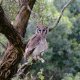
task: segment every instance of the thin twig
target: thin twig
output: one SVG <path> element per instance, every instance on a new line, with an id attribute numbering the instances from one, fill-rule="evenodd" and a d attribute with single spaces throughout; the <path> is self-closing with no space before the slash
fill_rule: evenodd
<path id="1" fill-rule="evenodd" d="M 64 12 L 64 10 L 75 0 L 69 0 L 64 6 L 61 11 L 61 13 L 56 22 L 53 28 L 50 28 L 49 31 L 52 31 L 54 27 L 55 28 L 57 26 L 60 21 L 61 18 Z"/>

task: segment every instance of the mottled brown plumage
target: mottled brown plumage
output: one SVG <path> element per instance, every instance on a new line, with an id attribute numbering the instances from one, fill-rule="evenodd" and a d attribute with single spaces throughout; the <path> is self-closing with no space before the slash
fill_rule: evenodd
<path id="1" fill-rule="evenodd" d="M 41 58 L 43 54 L 41 53 L 44 52 L 46 49 L 47 51 L 48 45 L 46 39 L 46 35 L 48 31 L 48 28 L 41 24 L 38 24 L 35 35 L 31 38 L 30 39 L 26 47 L 24 55 L 24 61 L 27 61 L 27 58 L 30 56 L 32 56 L 33 59 L 36 60 Z"/>

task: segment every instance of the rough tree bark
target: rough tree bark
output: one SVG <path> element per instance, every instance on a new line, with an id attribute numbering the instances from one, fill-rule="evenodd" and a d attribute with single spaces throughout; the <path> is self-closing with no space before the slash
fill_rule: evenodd
<path id="1" fill-rule="evenodd" d="M 6 51 L 5 50 L 5 54 L 2 59 L 0 65 L 0 80 L 10 80 L 12 76 L 16 73 L 18 65 L 21 59 L 24 52 L 24 50 L 25 48 L 23 43 L 21 39 L 21 36 L 24 37 L 26 28 L 28 23 L 28 22 L 31 12 L 28 10 L 27 5 L 28 4 L 31 10 L 33 8 L 33 4 L 34 5 L 36 0 L 19 0 L 20 4 L 21 4 L 21 8 L 15 20 L 15 21 L 14 25 L 11 25 L 11 24 L 8 19 L 7 19 L 3 10 L 1 6 L 0 7 L 0 32 L 6 36 L 9 41 L 9 44 Z"/>

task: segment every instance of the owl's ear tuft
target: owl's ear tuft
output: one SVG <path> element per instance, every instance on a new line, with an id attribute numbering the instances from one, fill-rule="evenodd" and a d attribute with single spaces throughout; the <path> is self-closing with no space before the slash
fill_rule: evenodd
<path id="1" fill-rule="evenodd" d="M 36 27 L 38 28 L 38 24 Z"/>

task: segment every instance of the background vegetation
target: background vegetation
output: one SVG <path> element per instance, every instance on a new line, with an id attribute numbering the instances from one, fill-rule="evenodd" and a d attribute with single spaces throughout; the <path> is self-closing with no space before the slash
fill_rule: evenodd
<path id="1" fill-rule="evenodd" d="M 45 63 L 41 63 L 39 60 L 36 64 L 33 65 L 32 69 L 26 76 L 27 79 L 30 80 L 35 80 L 36 77 L 36 80 L 80 80 L 80 0 L 76 0 L 68 6 L 64 12 L 64 13 L 58 25 L 52 31 L 48 33 L 47 40 L 49 45 L 49 49 L 47 51 L 44 55 Z M 65 4 L 66 4 L 68 0 L 37 0 L 34 7 L 28 24 L 28 28 L 26 30 L 26 34 L 24 39 L 23 40 L 25 43 L 29 37 L 34 34 L 36 26 L 37 23 L 41 21 L 49 27 L 54 27 L 54 25 L 60 14 L 61 10 Z M 2 5 L 5 11 L 5 12 L 8 16 L 8 17 L 12 22 L 13 23 L 17 14 L 19 9 L 18 4 L 15 0 L 3 0 L 3 1 Z M 3 43 L 1 44 L 0 45 L 0 56 L 2 57 L 3 54 L 8 41 L 1 33 L 0 35 L 0 43 Z M 12 80 L 18 80 L 17 77 Z"/>

